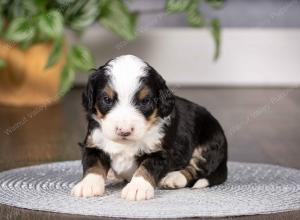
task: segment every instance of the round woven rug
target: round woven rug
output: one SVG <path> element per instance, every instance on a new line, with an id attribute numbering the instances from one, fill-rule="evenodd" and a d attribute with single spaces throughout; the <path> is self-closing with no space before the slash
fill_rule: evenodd
<path id="1" fill-rule="evenodd" d="M 0 173 L 0 203 L 16 207 L 61 213 L 113 217 L 142 218 L 161 218 L 231 216 L 262 214 L 295 210 L 300 210 L 300 171 L 298 170 L 269 165 L 231 162 L 229 164 L 229 176 L 228 180 L 225 184 L 209 188 L 201 189 L 156 190 L 155 199 L 139 202 L 132 202 L 126 201 L 120 198 L 120 192 L 124 184 L 122 183 L 107 183 L 106 192 L 103 197 L 91 198 L 75 198 L 69 195 L 71 187 L 80 179 L 82 169 L 79 161 L 69 161 L 21 168 Z"/>

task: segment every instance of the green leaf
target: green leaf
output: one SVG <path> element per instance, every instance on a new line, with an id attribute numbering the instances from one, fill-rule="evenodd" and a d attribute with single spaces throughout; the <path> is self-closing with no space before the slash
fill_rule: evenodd
<path id="1" fill-rule="evenodd" d="M 167 12 L 171 13 L 182 12 L 186 11 L 188 9 L 191 2 L 190 0 L 168 0 L 166 1 L 166 5 L 165 7 Z"/>
<path id="2" fill-rule="evenodd" d="M 40 9 L 39 7 L 38 9 L 38 5 L 37 5 L 35 0 L 23 0 L 22 2 L 22 6 L 24 9 L 26 16 L 31 16 L 36 14 Z"/>
<path id="3" fill-rule="evenodd" d="M 9 2 L 6 6 L 7 9 L 8 19 L 9 20 L 11 21 L 11 19 L 21 17 L 25 17 L 25 9 L 22 4 L 22 1 L 9 1 Z"/>
<path id="4" fill-rule="evenodd" d="M 84 70 L 89 70 L 94 67 L 95 63 L 93 57 L 88 49 L 82 46 L 77 45 L 72 47 L 69 53 L 69 61 L 71 65 L 77 69 Z"/>
<path id="5" fill-rule="evenodd" d="M 40 34 L 48 39 L 54 39 L 62 36 L 63 30 L 63 17 L 60 12 L 56 10 L 53 10 L 45 14 L 40 15 L 38 19 L 38 29 Z"/>
<path id="6" fill-rule="evenodd" d="M 187 9 L 187 20 L 190 25 L 194 27 L 203 27 L 205 25 L 205 21 L 201 14 L 199 10 L 199 6 L 200 2 L 199 0 L 190 0 L 190 3 Z"/>
<path id="7" fill-rule="evenodd" d="M 49 2 L 44 0 L 30 0 L 34 2 L 33 3 L 38 10 L 41 11 L 45 9 L 46 9 L 47 5 L 48 3 L 49 5 Z M 56 3 L 58 0 L 55 0 Z M 26 0 L 27 3 L 28 0 Z M 67 0 L 62 0 L 65 1 Z M 24 0 L 23 2 L 25 2 Z"/>
<path id="8" fill-rule="evenodd" d="M 64 12 L 64 17 L 68 20 L 72 20 L 72 17 L 76 17 L 80 11 L 84 6 L 86 4 L 87 0 L 80 0 L 82 1 L 75 0 L 75 2 L 71 2 L 64 6 L 66 9 L 65 14 Z"/>
<path id="9" fill-rule="evenodd" d="M 211 31 L 214 41 L 215 45 L 214 60 L 217 60 L 219 56 L 220 52 L 221 36 L 221 27 L 220 23 L 218 19 L 213 19 L 211 22 Z"/>
<path id="10" fill-rule="evenodd" d="M 224 0 L 206 0 L 207 3 L 213 8 L 218 9 L 222 7 L 224 3 Z"/>
<path id="11" fill-rule="evenodd" d="M 6 39 L 10 41 L 17 42 L 29 41 L 34 37 L 35 33 L 35 29 L 33 25 L 29 22 L 28 18 L 23 17 L 19 17 L 17 18 L 12 20 L 11 24 L 10 24 L 6 33 Z"/>
<path id="12" fill-rule="evenodd" d="M 137 14 L 135 13 L 129 12 L 128 8 L 127 7 L 122 0 L 114 0 L 112 1 L 108 0 L 104 0 L 106 1 L 102 1 L 100 17 L 100 21 L 104 27 L 116 33 L 122 37 L 127 40 L 133 40 L 136 36 L 136 28 Z"/>
<path id="13" fill-rule="evenodd" d="M 6 63 L 5 60 L 1 59 L 0 60 L 0 69 L 2 69 L 6 67 Z"/>
<path id="14" fill-rule="evenodd" d="M 55 0 L 55 1 L 58 5 L 60 7 L 63 9 L 69 7 L 70 7 L 78 2 L 78 0 Z M 43 0 L 40 1 L 44 2 Z M 40 0 L 36 0 L 38 1 Z"/>
<path id="15" fill-rule="evenodd" d="M 84 30 L 86 28 L 90 25 L 95 21 L 99 14 L 99 4 L 100 4 L 98 0 L 88 0 L 80 9 L 80 10 L 70 18 L 70 26 L 73 30 L 80 31 Z"/>
<path id="16" fill-rule="evenodd" d="M 2 16 L 0 14 L 0 31 L 1 33 L 4 27 L 4 20 Z"/>
<path id="17" fill-rule="evenodd" d="M 47 64 L 46 64 L 45 68 L 48 68 L 52 66 L 57 63 L 57 62 L 59 59 L 60 58 L 63 46 L 63 42 L 62 38 L 59 38 L 54 41 L 54 42 L 48 58 Z"/>
<path id="18" fill-rule="evenodd" d="M 59 87 L 59 91 L 58 92 L 60 97 L 63 97 L 66 93 L 66 92 L 70 90 L 73 84 L 75 77 L 75 73 L 73 69 L 72 69 L 70 65 L 66 64 L 63 69 L 61 73 L 60 83 Z"/>
<path id="19" fill-rule="evenodd" d="M 201 15 L 198 9 L 189 9 L 187 16 L 187 20 L 190 25 L 194 27 L 203 27 L 205 25 L 205 21 L 203 17 Z"/>

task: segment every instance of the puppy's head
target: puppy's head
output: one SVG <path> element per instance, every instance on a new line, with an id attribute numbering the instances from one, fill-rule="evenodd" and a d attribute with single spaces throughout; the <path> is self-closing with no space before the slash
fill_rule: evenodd
<path id="1" fill-rule="evenodd" d="M 152 127 L 156 126 L 158 122 L 162 120 L 172 112 L 174 105 L 174 97 L 172 93 L 167 87 L 164 79 L 149 65 L 137 57 L 130 55 L 125 55 L 116 58 L 110 61 L 95 71 L 90 77 L 85 91 L 83 94 L 83 105 L 88 114 L 92 115 L 93 118 L 98 121 L 102 130 L 104 136 L 109 139 L 116 142 L 139 141 L 150 131 Z"/>

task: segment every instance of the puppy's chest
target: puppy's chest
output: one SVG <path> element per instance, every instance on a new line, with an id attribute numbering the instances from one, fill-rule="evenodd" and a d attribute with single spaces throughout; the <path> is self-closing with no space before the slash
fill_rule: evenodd
<path id="1" fill-rule="evenodd" d="M 91 137 L 92 141 L 97 148 L 102 150 L 110 156 L 111 162 L 111 167 L 117 176 L 118 176 L 125 179 L 130 180 L 133 174 L 137 168 L 136 156 L 140 153 L 140 147 L 137 145 L 129 145 L 117 143 L 109 140 L 105 138 L 100 130 L 101 129 L 96 129 L 92 132 Z"/>
<path id="2" fill-rule="evenodd" d="M 160 150 L 160 139 L 162 136 L 162 134 L 156 135 L 144 138 L 143 142 L 138 142 L 127 144 L 123 144 L 114 142 L 104 137 L 100 129 L 95 129 L 91 135 L 92 141 L 96 147 L 104 151 L 110 156 L 111 160 L 111 167 L 118 176 L 128 180 L 130 180 L 136 170 L 138 166 L 136 159 L 136 157 L 145 154 L 149 154 Z"/>
<path id="3" fill-rule="evenodd" d="M 138 166 L 135 156 L 130 153 L 124 152 L 122 152 L 122 153 L 110 155 L 111 159 L 111 167 L 115 173 L 116 175 L 129 181 L 132 177 Z"/>

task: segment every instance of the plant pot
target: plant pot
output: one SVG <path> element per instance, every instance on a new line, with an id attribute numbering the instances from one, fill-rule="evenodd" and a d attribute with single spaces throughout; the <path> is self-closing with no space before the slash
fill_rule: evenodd
<path id="1" fill-rule="evenodd" d="M 49 54 L 52 48 L 52 43 L 38 43 L 25 50 L 22 50 L 12 43 L 6 42 L 0 40 L 0 58 L 5 60 L 6 64 L 5 68 L 0 70 L 0 104 L 15 106 L 27 106 L 48 105 L 57 102 L 59 98 L 58 93 L 61 71 L 66 61 L 65 52 L 55 65 L 47 69 L 44 68 L 47 62 Z"/>

